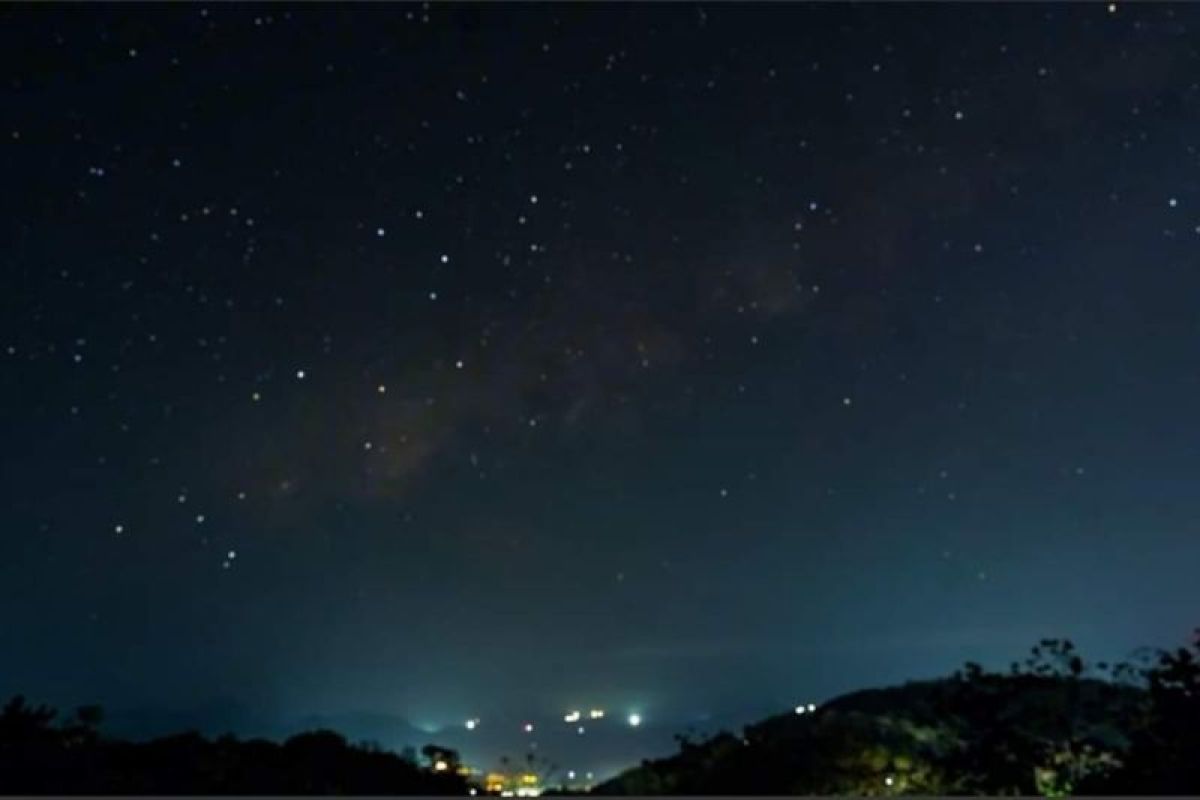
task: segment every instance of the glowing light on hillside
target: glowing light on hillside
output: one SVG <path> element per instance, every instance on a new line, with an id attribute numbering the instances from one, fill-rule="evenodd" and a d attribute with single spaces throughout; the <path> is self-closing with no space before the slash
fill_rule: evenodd
<path id="1" fill-rule="evenodd" d="M 642 717 L 637 713 L 632 713 L 628 715 L 627 721 L 629 726 L 634 727 L 639 727 L 642 722 Z"/>

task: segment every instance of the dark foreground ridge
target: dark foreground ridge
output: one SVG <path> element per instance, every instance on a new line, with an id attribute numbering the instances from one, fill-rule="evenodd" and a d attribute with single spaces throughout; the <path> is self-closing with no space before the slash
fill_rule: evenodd
<path id="1" fill-rule="evenodd" d="M 1008 794 L 1058 796 L 1074 794 L 1200 794 L 1200 635 L 1189 646 L 1144 657 L 1138 664 L 1087 664 L 1067 641 L 1046 640 L 1007 672 L 991 672 L 971 663 L 947 679 L 851 693 L 815 709 L 802 707 L 746 727 L 740 735 L 725 732 L 700 741 L 680 736 L 678 754 L 642 764 L 595 788 L 595 794 L 782 795 Z M 487 794 L 489 787 L 461 764 L 455 751 L 433 745 L 401 755 L 366 744 L 356 745 L 328 730 L 303 733 L 281 743 L 224 736 L 213 740 L 191 732 L 138 743 L 107 738 L 98 731 L 103 717 L 98 707 L 83 707 L 62 721 L 52 708 L 31 706 L 17 696 L 0 712 L 0 792 L 8 794 L 387 794 L 454 795 Z"/>
<path id="2" fill-rule="evenodd" d="M 666 794 L 847 795 L 937 794 L 1059 796 L 1074 794 L 1200 794 L 1200 641 L 1190 647 L 1149 657 L 1140 665 L 1087 665 L 1068 641 L 1046 640 L 1032 650 L 1031 657 L 1002 674 L 971 665 L 947 679 L 851 693 L 812 711 L 801 709 L 747 726 L 740 735 L 722 733 L 700 742 L 679 737 L 680 751 L 671 757 L 646 762 L 595 788 L 594 793 L 646 795 Z"/>

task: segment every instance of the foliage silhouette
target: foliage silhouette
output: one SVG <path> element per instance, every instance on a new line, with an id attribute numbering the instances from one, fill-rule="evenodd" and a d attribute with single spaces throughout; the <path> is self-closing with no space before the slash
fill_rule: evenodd
<path id="1" fill-rule="evenodd" d="M 45 706 L 29 706 L 21 696 L 13 698 L 0 713 L 0 792 L 7 794 L 251 794 L 298 795 L 335 794 L 382 794 L 465 795 L 468 788 L 466 779 L 452 770 L 436 772 L 401 756 L 370 746 L 349 744 L 339 733 L 321 730 L 298 734 L 281 744 L 259 739 L 243 740 L 227 735 L 212 741 L 192 731 L 140 743 L 106 739 L 97 732 L 103 717 L 98 706 L 81 707 L 73 716 L 56 725 L 57 712 Z M 457 753 L 438 748 L 457 764 Z"/>
<path id="2" fill-rule="evenodd" d="M 830 701 L 814 713 L 781 715 L 747 727 L 740 736 L 724 732 L 702 741 L 678 736 L 679 752 L 667 758 L 647 762 L 597 787 L 598 794 L 843 794 L 874 796 L 901 794 L 1064 796 L 1074 794 L 1200 794 L 1200 635 L 1189 648 L 1157 653 L 1144 664 L 1088 664 L 1068 640 L 1046 639 L 1034 646 L 1028 657 L 1005 672 L 993 672 L 971 663 L 946 679 L 854 693 Z"/>
<path id="3" fill-rule="evenodd" d="M 998 673 L 970 663 L 946 679 L 857 692 L 834 699 L 812 713 L 780 715 L 746 727 L 739 736 L 726 731 L 704 739 L 689 733 L 676 737 L 679 752 L 667 758 L 649 761 L 595 788 L 596 794 L 843 794 L 869 796 L 904 794 L 1023 795 L 1200 794 L 1200 631 L 1187 647 L 1151 652 L 1137 663 L 1088 664 L 1068 640 L 1039 641 L 1027 658 Z M 106 738 L 98 731 L 104 717 L 98 706 L 84 706 L 60 721 L 55 710 L 14 696 L 0 711 L 0 794 L 467 794 L 469 786 L 456 751 L 433 744 L 397 755 L 370 744 L 353 745 L 335 731 L 319 730 L 298 734 L 282 743 L 225 736 L 212 740 L 192 731 L 139 743 Z M 545 777 L 554 772 L 553 765 L 537 763 L 531 753 L 524 768 Z"/>

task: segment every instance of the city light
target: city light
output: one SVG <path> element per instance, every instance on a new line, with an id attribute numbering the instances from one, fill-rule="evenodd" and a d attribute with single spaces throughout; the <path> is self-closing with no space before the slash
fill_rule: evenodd
<path id="1" fill-rule="evenodd" d="M 573 770 L 569 770 L 567 774 L 567 778 L 570 780 L 574 780 L 576 777 L 576 772 Z"/>
<path id="2" fill-rule="evenodd" d="M 808 712 L 810 713 L 815 712 L 816 708 L 816 705 L 812 703 L 809 703 L 807 707 Z"/>
<path id="3" fill-rule="evenodd" d="M 564 716 L 564 722 L 569 723 L 574 723 L 578 721 L 581 717 L 581 712 L 576 710 L 577 711 L 572 711 Z"/>
<path id="4" fill-rule="evenodd" d="M 589 717 L 592 719 L 599 719 L 603 718 L 605 714 L 604 710 L 600 709 L 592 709 L 589 713 Z"/>
<path id="5" fill-rule="evenodd" d="M 627 719 L 629 726 L 633 727 L 637 727 L 641 725 L 642 719 L 639 713 L 630 713 Z"/>
<path id="6" fill-rule="evenodd" d="M 474 718 L 468 719 L 465 723 L 465 727 L 469 730 L 473 730 L 477 727 L 479 720 Z"/>
<path id="7" fill-rule="evenodd" d="M 585 732 L 585 727 L 581 725 L 581 726 L 578 727 L 577 732 L 579 735 L 583 735 Z"/>
<path id="8" fill-rule="evenodd" d="M 805 705 L 802 704 L 795 707 L 795 713 L 798 715 L 802 715 L 806 713 L 807 709 Z"/>
<path id="9" fill-rule="evenodd" d="M 526 733 L 532 733 L 534 729 L 533 723 L 525 723 L 523 728 Z"/>
<path id="10" fill-rule="evenodd" d="M 446 771 L 449 767 L 448 763 L 443 760 L 437 760 L 434 765 L 434 770 L 438 772 L 442 772 Z"/>

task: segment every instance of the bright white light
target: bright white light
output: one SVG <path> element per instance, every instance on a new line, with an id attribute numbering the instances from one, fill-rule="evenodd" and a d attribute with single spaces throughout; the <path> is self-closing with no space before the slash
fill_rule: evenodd
<path id="1" fill-rule="evenodd" d="M 443 760 L 437 760 L 434 765 L 434 769 L 439 772 L 446 771 L 449 767 L 448 763 Z"/>
<path id="2" fill-rule="evenodd" d="M 636 713 L 631 713 L 627 719 L 628 724 L 632 727 L 637 727 L 641 725 L 642 719 L 640 715 Z"/>
<path id="3" fill-rule="evenodd" d="M 576 772 L 573 770 L 569 770 L 567 774 L 568 779 L 573 780 L 576 778 Z"/>
<path id="4" fill-rule="evenodd" d="M 799 715 L 803 715 L 807 710 L 806 706 L 802 704 L 795 707 L 795 713 Z"/>
<path id="5" fill-rule="evenodd" d="M 300 380 L 305 380 L 306 374 L 305 370 L 301 369 L 296 371 L 296 378 Z"/>
<path id="6" fill-rule="evenodd" d="M 888 776 L 886 777 L 885 778 L 885 783 L 888 787 L 893 786 L 894 782 L 894 778 L 892 776 Z"/>
<path id="7" fill-rule="evenodd" d="M 572 711 L 564 716 L 564 722 L 569 723 L 573 723 L 578 721 L 581 717 L 581 711 Z"/>
<path id="8" fill-rule="evenodd" d="M 604 717 L 605 713 L 602 709 L 591 709 L 588 716 L 592 719 L 600 719 Z"/>
<path id="9" fill-rule="evenodd" d="M 121 524 L 115 524 L 114 529 L 115 533 L 120 534 L 124 533 L 124 526 Z"/>
<path id="10" fill-rule="evenodd" d="M 477 789 L 473 788 L 469 788 L 469 795 L 472 796 L 476 796 L 477 794 Z"/>
<path id="11" fill-rule="evenodd" d="M 577 733 L 582 736 L 585 732 L 585 728 L 584 726 L 580 726 L 577 729 Z"/>
<path id="12" fill-rule="evenodd" d="M 377 392 L 381 394 L 382 394 L 386 393 L 386 387 L 384 384 L 380 384 L 377 388 Z"/>
<path id="13" fill-rule="evenodd" d="M 450 257 L 446 254 L 442 254 L 440 257 L 440 263 L 445 264 L 449 263 Z"/>
<path id="14" fill-rule="evenodd" d="M 810 713 L 815 712 L 816 708 L 816 705 L 812 703 L 808 703 L 807 709 Z"/>
<path id="15" fill-rule="evenodd" d="M 379 237 L 384 237 L 386 233 L 385 229 L 381 227 L 376 229 L 376 235 Z"/>
<path id="16" fill-rule="evenodd" d="M 478 720 L 474 719 L 468 719 L 465 724 L 466 728 L 469 730 L 474 730 L 478 724 Z"/>
<path id="17" fill-rule="evenodd" d="M 526 733 L 532 733 L 534 729 L 533 723 L 527 723 L 522 727 Z"/>
<path id="18" fill-rule="evenodd" d="M 237 551 L 232 549 L 227 552 L 227 559 L 231 561 L 237 558 Z"/>

